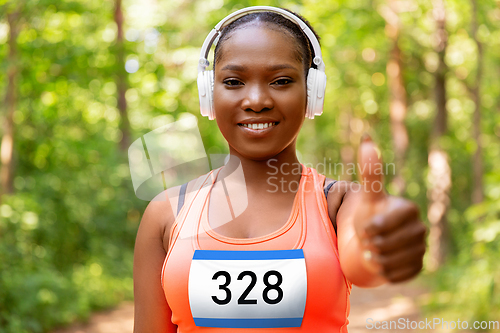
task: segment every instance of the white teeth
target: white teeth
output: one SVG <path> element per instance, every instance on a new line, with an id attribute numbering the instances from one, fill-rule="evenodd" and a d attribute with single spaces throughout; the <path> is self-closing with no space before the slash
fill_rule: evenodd
<path id="1" fill-rule="evenodd" d="M 271 127 L 277 124 L 277 123 L 272 122 L 270 123 L 263 123 L 255 124 L 257 123 L 249 124 L 242 124 L 242 126 L 252 129 L 257 130 L 261 130 L 266 128 Z"/>

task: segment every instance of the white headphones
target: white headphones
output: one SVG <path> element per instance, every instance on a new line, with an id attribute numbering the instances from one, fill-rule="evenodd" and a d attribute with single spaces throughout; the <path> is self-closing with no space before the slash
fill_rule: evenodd
<path id="1" fill-rule="evenodd" d="M 300 19 L 296 16 L 282 9 L 268 6 L 254 6 L 239 10 L 229 15 L 218 23 L 205 39 L 201 50 L 198 68 L 198 76 L 197 81 L 199 96 L 201 115 L 208 116 L 210 120 L 215 119 L 215 112 L 213 106 L 213 97 L 214 75 L 213 71 L 205 71 L 209 64 L 207 59 L 210 48 L 214 42 L 219 36 L 223 28 L 232 22 L 243 16 L 253 12 L 272 12 L 280 14 L 300 26 L 312 44 L 315 56 L 313 62 L 318 68 L 309 68 L 307 79 L 307 105 L 306 116 L 311 119 L 323 112 L 324 97 L 326 86 L 326 81 L 325 66 L 322 59 L 320 46 L 318 41 L 311 29 Z"/>

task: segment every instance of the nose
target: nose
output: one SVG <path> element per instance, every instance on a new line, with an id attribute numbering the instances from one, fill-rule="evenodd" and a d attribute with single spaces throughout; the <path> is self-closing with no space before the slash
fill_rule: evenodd
<path id="1" fill-rule="evenodd" d="M 241 103 L 241 108 L 246 111 L 260 112 L 272 109 L 274 105 L 272 97 L 269 90 L 271 88 L 266 84 L 246 84 L 245 95 Z"/>

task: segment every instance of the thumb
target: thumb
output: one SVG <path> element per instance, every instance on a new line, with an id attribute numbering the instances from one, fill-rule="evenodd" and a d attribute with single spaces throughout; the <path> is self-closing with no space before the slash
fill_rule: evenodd
<path id="1" fill-rule="evenodd" d="M 386 197 L 383 184 L 383 166 L 380 151 L 369 135 L 365 134 L 360 145 L 358 152 L 358 166 L 360 174 L 360 179 L 362 186 L 364 199 L 374 203 Z"/>

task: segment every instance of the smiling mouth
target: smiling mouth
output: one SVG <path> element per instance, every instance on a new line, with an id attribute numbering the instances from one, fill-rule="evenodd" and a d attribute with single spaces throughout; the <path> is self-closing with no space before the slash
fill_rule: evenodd
<path id="1" fill-rule="evenodd" d="M 250 124 L 244 123 L 240 123 L 237 125 L 244 127 L 255 130 L 261 130 L 276 126 L 279 123 L 277 122 L 270 122 L 266 123 L 254 123 Z"/>

